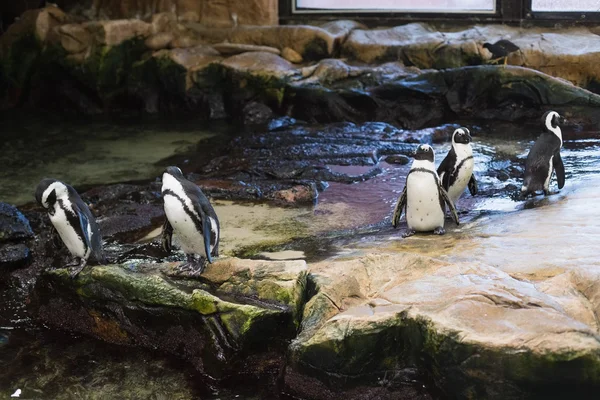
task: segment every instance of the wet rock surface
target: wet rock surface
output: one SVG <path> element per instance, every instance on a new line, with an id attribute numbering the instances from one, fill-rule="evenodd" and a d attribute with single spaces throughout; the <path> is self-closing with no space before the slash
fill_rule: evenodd
<path id="1" fill-rule="evenodd" d="M 247 261 L 236 259 L 225 259 L 210 265 L 201 280 L 183 277 L 174 270 L 175 264 L 134 264 L 98 266 L 84 270 L 76 280 L 72 280 L 65 269 L 51 271 L 38 283 L 37 296 L 32 307 L 37 309 L 36 313 L 44 323 L 69 331 L 83 333 L 116 344 L 156 348 L 187 360 L 200 372 L 216 377 L 235 372 L 239 360 L 252 354 L 269 353 L 269 348 L 275 348 L 293 336 L 303 302 L 304 290 L 306 283 L 306 265 L 304 261 Z"/>
<path id="2" fill-rule="evenodd" d="M 0 203 L 0 243 L 15 241 L 21 241 L 33 238 L 33 232 L 28 220 L 25 217 L 16 207 L 6 203 Z"/>

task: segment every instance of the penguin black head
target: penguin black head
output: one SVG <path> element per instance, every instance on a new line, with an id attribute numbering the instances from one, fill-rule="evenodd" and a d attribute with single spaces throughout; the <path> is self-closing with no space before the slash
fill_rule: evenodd
<path id="1" fill-rule="evenodd" d="M 414 157 L 415 160 L 423 160 L 427 161 L 434 162 L 434 157 L 435 157 L 433 148 L 429 145 L 425 144 L 422 144 L 415 150 Z"/>
<path id="2" fill-rule="evenodd" d="M 164 174 L 168 174 L 178 179 L 180 179 L 184 178 L 183 174 L 180 168 L 179 168 L 175 166 L 170 166 L 165 169 Z"/>
<path id="3" fill-rule="evenodd" d="M 57 199 L 64 196 L 68 194 L 68 190 L 65 184 L 55 179 L 49 178 L 44 178 L 38 185 L 35 192 L 35 196 L 37 203 L 45 208 L 49 208 L 53 206 Z"/>
<path id="4" fill-rule="evenodd" d="M 472 140 L 470 133 L 470 131 L 465 127 L 460 127 L 454 131 L 452 138 L 453 143 L 462 144 L 469 144 Z"/>
<path id="5" fill-rule="evenodd" d="M 545 131 L 555 133 L 556 128 L 559 128 L 559 125 L 566 123 L 566 119 L 554 111 L 548 111 L 542 116 L 542 121 Z"/>

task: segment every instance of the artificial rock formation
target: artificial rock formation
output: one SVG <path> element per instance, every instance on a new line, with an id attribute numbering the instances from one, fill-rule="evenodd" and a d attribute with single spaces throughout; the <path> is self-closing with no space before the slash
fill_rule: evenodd
<path id="1" fill-rule="evenodd" d="M 208 266 L 200 281 L 174 270 L 175 264 L 146 264 L 132 263 L 92 267 L 84 270 L 74 281 L 69 278 L 68 271 L 61 269 L 49 272 L 38 285 L 38 296 L 34 306 L 35 312 L 44 323 L 65 330 L 87 334 L 112 343 L 157 348 L 166 353 L 171 353 L 192 363 L 199 371 L 216 377 L 236 371 L 236 361 L 266 350 L 270 345 L 284 343 L 285 338 L 292 338 L 297 328 L 304 300 L 306 281 L 306 265 L 304 261 L 257 261 L 226 258 Z"/>

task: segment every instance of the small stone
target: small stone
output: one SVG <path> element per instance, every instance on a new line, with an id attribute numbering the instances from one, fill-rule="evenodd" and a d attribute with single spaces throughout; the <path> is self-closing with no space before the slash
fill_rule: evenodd
<path id="1" fill-rule="evenodd" d="M 272 111 L 269 107 L 264 104 L 257 102 L 249 102 L 243 109 L 243 121 L 245 125 L 249 125 L 266 124 L 270 120 L 273 115 Z"/>
<path id="2" fill-rule="evenodd" d="M 287 189 L 278 191 L 273 194 L 275 200 L 287 204 L 311 204 L 317 199 L 316 186 L 311 187 L 303 185 L 297 185 Z"/>
<path id="3" fill-rule="evenodd" d="M 498 171 L 496 176 L 498 180 L 502 181 L 503 182 L 507 181 L 510 177 L 508 173 L 504 171 Z"/>
<path id="4" fill-rule="evenodd" d="M 152 36 L 145 40 L 145 44 L 149 49 L 156 50 L 164 49 L 168 47 L 174 39 L 174 35 L 169 32 L 163 32 Z"/>
<path id="5" fill-rule="evenodd" d="M 85 27 L 79 24 L 67 24 L 59 27 L 58 30 L 62 47 L 68 52 L 72 54 L 84 52 L 92 43 L 92 37 Z"/>
<path id="6" fill-rule="evenodd" d="M 404 155 L 398 154 L 396 155 L 392 155 L 388 156 L 385 160 L 388 164 L 392 164 L 405 165 L 409 163 L 410 162 L 410 158 Z"/>
<path id="7" fill-rule="evenodd" d="M 299 53 L 292 49 L 288 47 L 285 47 L 282 51 L 282 57 L 292 63 L 298 64 L 303 62 L 303 58 L 302 57 Z"/>
<path id="8" fill-rule="evenodd" d="M 0 242 L 25 240 L 33 237 L 33 232 L 28 221 L 22 213 L 15 207 L 6 203 L 0 203 Z"/>
<path id="9" fill-rule="evenodd" d="M 15 245 L 6 245 L 0 248 L 0 270 L 13 270 L 19 268 L 25 267 L 29 263 L 31 259 L 31 254 L 30 250 L 26 245 L 22 244 L 17 244 Z"/>

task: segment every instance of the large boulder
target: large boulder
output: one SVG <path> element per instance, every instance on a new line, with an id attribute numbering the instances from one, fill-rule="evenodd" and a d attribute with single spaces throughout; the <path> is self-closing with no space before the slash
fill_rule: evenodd
<path id="1" fill-rule="evenodd" d="M 190 362 L 201 372 L 217 377 L 235 369 L 235 362 L 294 336 L 303 304 L 306 282 L 306 265 L 304 261 L 255 261 L 227 258 L 209 265 L 200 280 L 178 272 L 173 264 L 141 264 L 130 262 L 125 265 L 110 265 L 87 268 L 74 280 L 70 278 L 67 269 L 50 270 L 38 285 L 35 305 L 36 313 L 44 323 L 60 329 L 87 334 L 112 343 L 149 347 L 173 354 Z"/>
<path id="2" fill-rule="evenodd" d="M 445 31 L 420 23 L 412 23 L 396 27 L 370 30 L 364 29 L 353 29 L 348 38 L 342 45 L 342 54 L 353 59 L 369 63 L 391 61 L 401 61 L 408 65 L 413 65 L 422 69 L 435 68 L 451 68 L 486 63 L 491 57 L 491 53 L 482 47 L 485 42 L 493 43 L 501 39 L 509 39 L 520 47 L 520 51 L 511 54 L 508 58 L 509 64 L 518 65 L 533 69 L 568 80 L 577 85 L 585 87 L 596 84 L 600 79 L 600 73 L 592 67 L 597 63 L 600 52 L 600 37 L 588 28 L 519 28 L 500 25 L 472 26 L 462 30 Z"/>
<path id="3" fill-rule="evenodd" d="M 301 333 L 290 347 L 289 381 L 294 391 L 302 394 L 304 389 L 296 386 L 299 374 L 315 377 L 333 387 L 353 386 L 387 380 L 391 384 L 407 384 L 413 379 L 415 368 L 423 369 L 446 394 L 459 398 L 513 398 L 546 393 L 546 385 L 562 384 L 583 394 L 600 384 L 600 378 L 595 372 L 600 366 L 600 342 L 595 314 L 596 304 L 589 301 L 591 293 L 582 293 L 576 288 L 587 278 L 563 276 L 539 285 L 515 278 L 496 268 L 479 264 L 452 264 L 422 255 L 408 253 L 403 255 L 382 253 L 351 260 L 327 261 L 311 266 L 311 275 L 317 291 L 305 307 Z"/>

